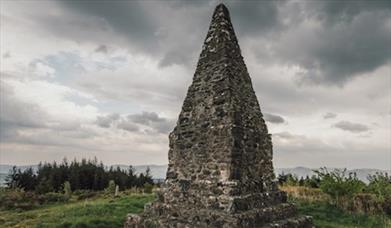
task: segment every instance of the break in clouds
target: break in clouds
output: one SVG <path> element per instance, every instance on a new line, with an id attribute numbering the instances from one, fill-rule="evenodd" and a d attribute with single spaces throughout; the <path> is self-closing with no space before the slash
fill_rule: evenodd
<path id="1" fill-rule="evenodd" d="M 1 43 L 0 164 L 29 164 L 44 160 L 60 160 L 64 157 L 97 157 L 109 164 L 167 164 L 168 134 L 174 127 L 184 98 L 191 81 L 216 1 L 178 1 L 12 1 L 2 2 L 0 28 Z M 273 136 L 275 167 L 299 166 L 366 167 L 390 169 L 390 61 L 391 7 L 388 1 L 289 1 L 227 1 L 236 34 L 268 127 Z"/>

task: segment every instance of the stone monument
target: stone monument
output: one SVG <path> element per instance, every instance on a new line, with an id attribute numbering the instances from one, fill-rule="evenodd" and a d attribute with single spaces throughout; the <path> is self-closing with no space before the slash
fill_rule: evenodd
<path id="1" fill-rule="evenodd" d="M 157 194 L 157 199 L 145 207 L 144 213 L 140 216 L 129 214 L 124 227 L 262 227 L 312 227 L 311 217 L 298 216 L 295 206 L 287 202 L 286 194 L 278 190 L 275 180 L 272 162 L 272 141 L 263 117 L 232 26 L 227 8 L 221 4 L 216 7 L 202 50 L 193 80 L 186 97 L 176 126 L 169 136 L 169 162 L 166 180 Z"/>

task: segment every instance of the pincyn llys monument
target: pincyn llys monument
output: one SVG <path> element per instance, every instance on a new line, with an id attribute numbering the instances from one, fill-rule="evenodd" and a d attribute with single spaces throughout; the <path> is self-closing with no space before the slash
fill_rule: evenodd
<path id="1" fill-rule="evenodd" d="M 125 226 L 130 227 L 275 227 L 313 227 L 311 218 L 297 215 L 296 207 L 288 202 L 285 193 L 278 190 L 275 180 L 272 162 L 272 141 L 266 125 L 235 35 L 227 8 L 222 3 L 216 7 L 202 50 L 193 80 L 186 97 L 176 126 L 169 136 L 169 164 L 165 182 L 157 194 L 157 200 L 146 206 L 143 215 L 128 215 Z"/>

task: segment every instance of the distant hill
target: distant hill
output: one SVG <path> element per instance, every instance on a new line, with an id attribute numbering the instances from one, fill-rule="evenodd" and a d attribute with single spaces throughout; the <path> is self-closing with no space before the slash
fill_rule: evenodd
<path id="1" fill-rule="evenodd" d="M 133 167 L 137 173 L 145 172 L 148 166 L 150 168 L 151 174 L 153 178 L 158 180 L 165 179 L 167 167 L 167 165 L 138 165 Z M 301 177 L 305 178 L 307 176 L 311 176 L 315 174 L 311 168 L 303 167 L 297 167 L 293 168 L 275 168 L 276 175 L 284 173 L 285 174 L 291 173 L 291 174 L 295 175 L 300 178 Z M 364 168 L 362 169 L 356 169 L 348 170 L 348 172 L 355 172 L 358 178 L 364 182 L 368 182 L 367 178 L 369 174 L 370 175 L 374 175 L 378 172 L 387 173 L 391 175 L 391 170 L 370 169 Z M 10 165 L 0 165 L 0 185 L 4 184 L 5 178 L 9 171 L 14 166 Z M 32 165 L 30 166 L 18 166 L 18 168 L 25 169 L 31 167 L 36 171 L 37 165 Z M 113 167 L 119 167 L 122 169 L 127 169 L 130 167 L 127 165 L 113 165 Z M 330 171 L 334 168 L 329 168 Z"/>

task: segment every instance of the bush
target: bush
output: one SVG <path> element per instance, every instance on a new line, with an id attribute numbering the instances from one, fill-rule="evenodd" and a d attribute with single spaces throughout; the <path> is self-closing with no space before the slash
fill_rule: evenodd
<path id="1" fill-rule="evenodd" d="M 108 185 L 106 189 L 105 190 L 106 193 L 108 194 L 112 194 L 114 195 L 115 193 L 116 185 L 114 181 L 115 180 L 110 180 Z"/>
<path id="2" fill-rule="evenodd" d="M 351 199 L 354 195 L 363 191 L 365 187 L 365 183 L 359 180 L 354 173 L 349 173 L 349 175 L 346 175 L 346 169 L 342 170 L 335 170 L 330 172 L 325 168 L 316 171 L 321 180 L 320 185 L 320 189 L 325 193 L 329 194 L 337 204 L 341 204 L 345 199 Z"/>
<path id="3" fill-rule="evenodd" d="M 280 189 L 288 194 L 288 196 L 298 199 L 300 199 L 310 201 L 328 201 L 331 197 L 327 194 L 323 193 L 320 189 L 316 188 L 312 188 L 301 186 L 284 186 Z"/>
<path id="4" fill-rule="evenodd" d="M 387 198 L 383 201 L 382 206 L 383 210 L 386 215 L 391 216 L 391 198 Z"/>
<path id="5" fill-rule="evenodd" d="M 63 202 L 67 202 L 69 199 L 70 198 L 65 195 L 60 193 L 50 192 L 51 193 L 47 193 L 39 196 L 43 199 L 42 205 L 44 203 L 52 203 Z"/>
<path id="6" fill-rule="evenodd" d="M 77 198 L 77 200 L 82 200 L 86 199 L 91 198 L 97 195 L 97 192 L 86 190 L 77 190 L 73 192 L 73 196 L 74 194 Z"/>
<path id="7" fill-rule="evenodd" d="M 379 199 L 383 201 L 387 198 L 391 198 L 391 177 L 389 177 L 387 173 L 383 174 L 384 173 L 378 173 L 375 175 L 371 175 L 368 177 L 369 183 L 366 189 L 367 192 L 375 194 Z"/>
<path id="8" fill-rule="evenodd" d="M 154 186 L 152 184 L 146 183 L 144 186 L 144 192 L 150 194 L 151 194 Z"/>
<path id="9" fill-rule="evenodd" d="M 32 209 L 39 205 L 39 202 L 35 194 L 31 192 L 26 192 L 20 189 L 16 189 L 12 190 L 2 190 L 0 193 L 0 203 L 1 201 L 0 208 L 3 209 L 16 209 L 27 210 Z"/>
<path id="10" fill-rule="evenodd" d="M 353 211 L 368 214 L 375 214 L 380 213 L 383 211 L 381 202 L 378 199 L 374 194 L 363 193 L 359 193 L 353 196 L 352 203 L 349 208 L 346 208 L 350 211 Z"/>
<path id="11" fill-rule="evenodd" d="M 70 198 L 72 193 L 71 186 L 69 181 L 67 181 L 64 183 L 63 192 L 64 190 L 64 195 L 69 198 Z"/>

